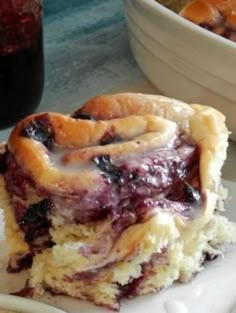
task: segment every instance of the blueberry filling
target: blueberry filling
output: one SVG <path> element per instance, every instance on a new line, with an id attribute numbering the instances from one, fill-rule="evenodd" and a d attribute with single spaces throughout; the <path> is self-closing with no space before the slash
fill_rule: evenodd
<path id="1" fill-rule="evenodd" d="M 3 152 L 5 153 L 0 154 L 0 173 L 3 174 L 5 173 L 7 169 L 8 159 L 8 155 L 9 155 L 8 151 Z"/>
<path id="2" fill-rule="evenodd" d="M 22 256 L 19 256 L 15 262 L 12 261 L 14 260 L 10 260 L 8 264 L 7 271 L 9 273 L 15 273 L 19 272 L 24 269 L 29 269 L 32 265 L 32 259 L 34 254 L 31 252 L 28 253 Z"/>
<path id="3" fill-rule="evenodd" d="M 139 156 L 133 156 L 123 160 L 115 161 L 108 155 L 101 155 L 94 157 L 91 161 L 96 165 L 100 172 L 100 175 L 94 183 L 93 188 L 86 190 L 82 190 L 78 193 L 70 196 L 53 194 L 51 198 L 53 202 L 53 214 L 57 214 L 61 215 L 71 222 L 81 223 L 102 220 L 110 215 L 114 221 L 120 218 L 125 212 L 137 215 L 130 223 L 134 223 L 137 219 L 141 222 L 148 210 L 152 211 L 155 206 L 164 209 L 170 209 L 189 218 L 192 218 L 201 211 L 196 209 L 201 207 L 203 199 L 200 194 L 201 188 L 199 174 L 199 164 L 200 150 L 198 146 L 190 143 L 187 144 L 182 142 L 178 147 L 169 148 L 163 147 Z M 149 204 L 145 204 L 147 199 Z M 192 214 L 195 209 L 196 214 Z"/>
<path id="4" fill-rule="evenodd" d="M 48 238 L 49 236 L 48 231 L 51 225 L 50 225 L 49 221 L 45 221 L 44 223 L 40 223 L 39 225 L 34 225 L 34 229 L 33 227 L 29 228 L 26 230 L 24 230 L 25 234 L 24 238 L 27 243 L 32 247 L 32 251 L 40 250 L 47 248 L 51 247 L 55 244 Z M 46 239 L 47 237 L 47 241 Z"/>
<path id="5" fill-rule="evenodd" d="M 117 167 L 116 167 L 112 161 L 110 156 L 108 155 L 102 155 L 94 158 L 92 160 L 107 178 L 109 178 L 110 181 L 113 182 L 121 184 L 124 182 L 123 179 L 122 171 Z"/>
<path id="6" fill-rule="evenodd" d="M 22 226 L 34 223 L 38 223 L 39 222 L 46 217 L 47 212 L 48 212 L 51 205 L 50 201 L 48 199 L 44 199 L 44 200 L 30 206 L 27 211 L 21 219 L 18 224 Z"/>
<path id="7" fill-rule="evenodd" d="M 54 142 L 54 138 L 55 136 L 49 119 L 48 114 L 44 114 L 31 121 L 29 124 L 24 127 L 21 133 L 22 136 L 26 137 L 31 138 L 42 143 L 44 145 L 50 150 L 52 149 Z"/>
<path id="8" fill-rule="evenodd" d="M 112 143 L 119 142 L 123 139 L 122 138 L 116 134 L 115 130 L 112 129 L 112 127 L 109 131 L 105 132 L 105 133 L 100 142 L 100 145 L 107 145 Z"/>
<path id="9" fill-rule="evenodd" d="M 29 177 L 22 171 L 20 167 L 11 153 L 9 153 L 7 160 L 7 167 L 4 173 L 4 178 L 6 182 L 6 186 L 7 190 L 10 195 L 11 202 L 13 203 L 15 199 L 19 198 L 23 200 L 27 200 L 27 187 L 31 185 L 31 181 Z M 15 211 L 16 219 L 21 216 L 22 209 L 22 205 L 19 205 L 19 210 L 13 204 Z"/>
<path id="10" fill-rule="evenodd" d="M 130 182 L 134 184 L 139 183 L 141 179 L 140 174 L 139 176 L 138 171 L 132 171 L 129 175 L 128 179 L 129 181 Z"/>
<path id="11" fill-rule="evenodd" d="M 141 265 L 141 273 L 140 277 L 131 279 L 126 285 L 119 285 L 120 289 L 120 294 L 118 300 L 125 297 L 128 298 L 132 298 L 137 295 L 139 294 L 139 289 L 143 283 L 144 284 L 155 272 L 155 266 L 158 264 L 167 264 L 166 251 L 166 249 L 163 249 L 160 253 L 155 253 L 151 256 L 150 260 L 142 264 Z"/>
<path id="12" fill-rule="evenodd" d="M 23 215 L 18 222 L 18 224 L 25 234 L 25 238 L 26 242 L 32 246 L 32 249 L 37 249 L 37 246 L 49 247 L 53 245 L 51 241 L 49 236 L 48 231 L 50 227 L 50 222 L 48 219 L 48 213 L 51 209 L 51 203 L 49 199 L 44 199 L 39 202 L 28 207 Z"/>
<path id="13" fill-rule="evenodd" d="M 79 111 L 80 110 L 76 111 L 70 116 L 75 119 L 88 120 L 95 121 L 94 117 L 92 115 L 80 113 Z"/>
<path id="14" fill-rule="evenodd" d="M 12 200 L 16 220 L 25 235 L 25 239 L 33 252 L 53 245 L 49 233 L 51 215 L 58 215 L 73 223 L 87 223 L 111 218 L 113 233 L 112 238 L 116 238 L 126 228 L 135 223 L 141 223 L 154 214 L 158 210 L 166 210 L 178 213 L 188 219 L 193 218 L 202 211 L 197 209 L 202 206 L 203 197 L 200 191 L 201 187 L 199 173 L 199 167 L 200 149 L 196 144 L 185 138 L 181 137 L 173 147 L 163 147 L 138 155 L 129 156 L 123 159 L 113 160 L 110 155 L 99 155 L 91 159 L 92 163 L 96 165 L 98 172 L 97 178 L 91 188 L 74 192 L 72 185 L 70 194 L 58 194 L 52 191 L 42 190 L 26 175 L 11 155 L 9 156 L 7 170 L 4 174 L 7 188 Z M 27 189 L 33 190 L 42 200 L 28 207 L 22 204 L 22 200 L 27 200 Z"/>
<path id="15" fill-rule="evenodd" d="M 199 202 L 201 198 L 200 192 L 192 186 L 186 182 L 184 182 L 184 193 L 186 201 L 192 204 Z"/>
<path id="16" fill-rule="evenodd" d="M 29 286 L 29 282 L 27 281 L 24 288 L 19 291 L 18 291 L 10 294 L 12 295 L 20 297 L 28 298 L 32 298 L 33 296 L 34 290 L 33 288 Z"/>
<path id="17" fill-rule="evenodd" d="M 205 252 L 203 256 L 203 263 L 206 261 L 212 261 L 216 259 L 219 255 L 218 254 L 208 253 L 210 252 Z"/>
<path id="18" fill-rule="evenodd" d="M 50 222 L 48 218 L 48 214 L 51 210 L 52 204 L 48 198 L 46 192 L 38 189 L 31 177 L 24 172 L 22 170 L 11 153 L 8 156 L 7 168 L 4 174 L 4 178 L 6 183 L 6 187 L 10 197 L 11 204 L 14 210 L 15 218 L 19 226 L 25 235 L 25 239 L 32 250 L 38 250 L 40 246 L 42 248 L 51 246 L 52 244 L 49 234 Z M 37 203 L 27 206 L 28 194 L 29 189 L 32 197 L 42 198 L 42 200 Z"/>

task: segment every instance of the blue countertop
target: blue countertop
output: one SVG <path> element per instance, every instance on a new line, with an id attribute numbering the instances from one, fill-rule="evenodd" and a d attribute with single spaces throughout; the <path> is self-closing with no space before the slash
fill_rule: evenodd
<path id="1" fill-rule="evenodd" d="M 46 78 L 44 94 L 40 108 L 42 110 L 52 107 L 56 110 L 66 112 L 71 112 L 76 107 L 90 97 L 100 93 L 109 92 L 137 82 L 143 77 L 136 65 L 129 48 L 128 38 L 123 9 L 122 5 L 122 1 L 112 0 L 70 0 L 66 1 L 62 0 L 45 0 L 44 7 L 45 16 L 44 21 Z"/>

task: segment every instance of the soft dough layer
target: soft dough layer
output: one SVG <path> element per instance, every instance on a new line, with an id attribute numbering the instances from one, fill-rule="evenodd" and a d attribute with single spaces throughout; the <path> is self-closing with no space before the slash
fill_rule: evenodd
<path id="1" fill-rule="evenodd" d="M 176 281 L 185 282 L 202 269 L 205 260 L 213 259 L 221 252 L 223 243 L 236 241 L 236 226 L 218 213 L 222 207 L 221 182 L 221 169 L 226 156 L 228 134 L 223 115 L 210 107 L 186 104 L 176 100 L 158 96 L 127 93 L 94 97 L 71 116 L 54 113 L 42 113 L 31 116 L 20 122 L 13 131 L 7 144 L 2 145 L 0 160 L 0 173 L 1 205 L 5 210 L 6 235 L 9 246 L 10 260 L 8 270 L 14 272 L 30 267 L 30 278 L 26 289 L 35 295 L 41 295 L 45 290 L 57 294 L 65 294 L 83 299 L 118 310 L 121 298 L 135 296 L 161 290 Z"/>
<path id="2" fill-rule="evenodd" d="M 63 242 L 35 257 L 31 273 L 31 284 L 39 293 L 43 292 L 42 286 L 56 294 L 66 294 L 88 300 L 92 300 L 99 305 L 104 305 L 113 309 L 119 309 L 119 300 L 123 297 L 131 298 L 138 295 L 159 291 L 164 288 L 169 286 L 175 281 L 186 282 L 196 273 L 202 270 L 205 259 L 212 259 L 222 252 L 217 248 L 225 241 L 230 242 L 235 234 L 235 227 L 223 217 L 218 215 L 213 216 L 210 222 L 202 229 L 192 234 L 190 229 L 182 231 L 178 228 L 174 215 L 168 213 L 158 212 L 155 216 L 145 223 L 138 225 L 131 226 L 124 232 L 107 256 L 108 251 L 103 251 L 100 256 L 95 252 L 87 257 L 79 251 L 83 246 L 86 250 L 86 236 L 84 241 L 79 240 L 81 232 L 93 235 L 87 237 L 90 243 L 95 231 L 88 228 L 82 230 L 78 229 L 78 237 L 73 240 Z M 68 233 L 59 236 L 64 236 L 68 239 Z"/>

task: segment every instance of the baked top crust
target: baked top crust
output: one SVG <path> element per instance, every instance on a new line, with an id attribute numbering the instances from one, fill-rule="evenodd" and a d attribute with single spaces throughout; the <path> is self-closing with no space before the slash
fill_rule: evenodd
<path id="1" fill-rule="evenodd" d="M 221 171 L 226 155 L 228 133 L 225 123 L 225 118 L 221 113 L 210 107 L 199 105 L 189 105 L 180 101 L 161 96 L 127 93 L 97 96 L 90 100 L 80 109 L 71 116 L 55 113 L 43 113 L 32 115 L 19 123 L 11 134 L 9 141 L 9 150 L 15 158 L 20 167 L 27 173 L 40 188 L 52 191 L 58 195 L 75 194 L 80 190 L 92 189 L 99 180 L 99 170 L 87 163 L 99 155 L 110 155 L 114 161 L 119 161 L 140 154 L 146 153 L 164 146 L 170 146 L 179 134 L 183 133 L 193 139 L 200 146 L 200 169 L 201 191 L 206 197 L 203 219 L 198 220 L 198 227 L 208 222 L 216 206 L 218 188 L 220 183 Z M 95 120 L 87 120 L 88 115 Z"/>

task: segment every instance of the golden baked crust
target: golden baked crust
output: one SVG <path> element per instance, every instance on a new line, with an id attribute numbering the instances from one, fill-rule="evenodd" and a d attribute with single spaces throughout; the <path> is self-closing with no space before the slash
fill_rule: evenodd
<path id="1" fill-rule="evenodd" d="M 45 146 L 32 138 L 22 136 L 22 130 L 28 125 L 36 119 L 41 117 L 46 118 L 50 124 L 54 134 L 54 143 L 61 149 L 65 149 L 61 162 L 64 167 L 75 164 L 82 165 L 97 155 L 104 154 L 108 154 L 115 158 L 133 153 L 139 153 L 160 146 L 173 139 L 176 133 L 176 125 L 171 122 L 152 115 L 134 116 L 125 117 L 121 119 L 115 119 L 108 121 L 99 121 L 77 120 L 69 116 L 56 113 L 43 113 L 40 115 L 33 115 L 19 123 L 11 135 L 9 141 L 9 150 L 15 157 L 18 163 L 43 187 L 50 189 L 57 189 L 58 192 L 66 192 L 73 184 L 73 188 L 76 192 L 76 185 L 80 189 L 85 188 L 89 188 L 97 177 L 96 171 L 82 167 L 82 175 L 78 176 L 78 172 L 64 172 L 59 169 L 57 165 L 52 162 Z M 102 139 L 111 130 L 124 140 L 121 143 L 101 146 L 99 144 Z M 133 127 L 130 127 L 131 123 Z M 136 143 L 141 142 L 142 144 Z"/>
<path id="2" fill-rule="evenodd" d="M 91 114 L 95 118 L 100 120 L 106 120 L 114 118 L 119 118 L 131 115 L 139 115 L 152 114 L 171 121 L 178 123 L 185 122 L 193 113 L 193 111 L 189 105 L 181 101 L 157 95 L 149 95 L 137 93 L 118 93 L 120 94 L 106 95 L 98 96 L 91 99 L 86 103 L 76 113 Z"/>
<path id="3" fill-rule="evenodd" d="M 97 122 L 78 119 L 57 113 L 42 113 L 30 116 L 18 124 L 12 133 L 9 140 L 9 150 L 14 156 L 19 164 L 41 187 L 61 193 L 66 193 L 73 187 L 74 191 L 84 188 L 90 188 L 96 181 L 98 174 L 94 169 L 83 167 L 82 171 L 73 172 L 65 172 L 58 168 L 58 164 L 54 164 L 51 160 L 47 150 L 43 144 L 33 139 L 22 136 L 23 129 L 37 118 L 46 118 L 54 135 L 55 144 L 63 148 L 65 152 L 62 158 L 62 162 L 65 167 L 72 164 L 82 165 L 94 156 L 101 154 L 110 154 L 114 159 L 127 156 L 132 153 L 141 153 L 161 146 L 171 141 L 182 130 L 197 142 L 201 148 L 200 169 L 202 192 L 207 194 L 206 216 L 208 216 L 205 221 L 207 223 L 216 205 L 221 169 L 226 156 L 228 132 L 225 123 L 225 116 L 213 108 L 200 105 L 188 105 L 180 101 L 161 96 L 125 93 L 120 94 L 99 96 L 90 100 L 74 114 L 88 114 L 98 120 Z M 122 138 L 121 142 L 102 146 L 98 145 L 102 139 L 111 129 L 117 136 Z M 65 149 L 74 149 L 69 151 Z"/>

